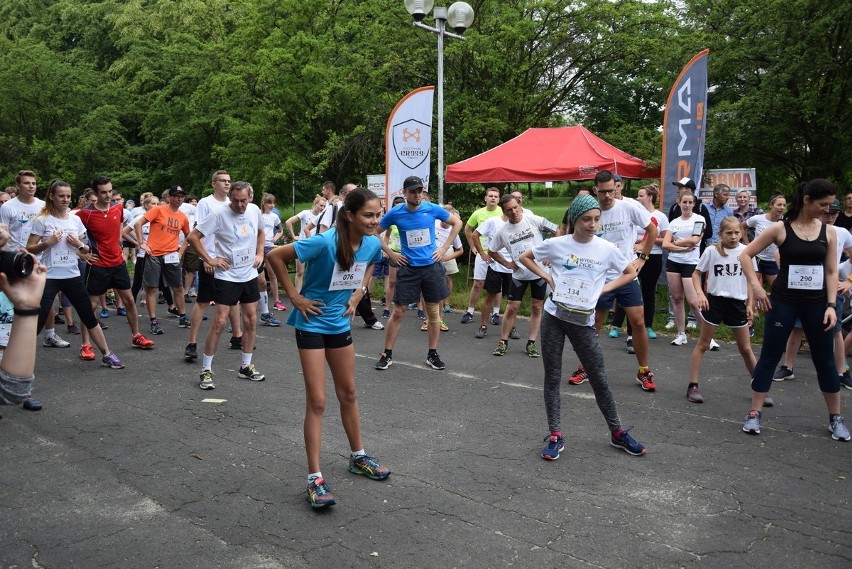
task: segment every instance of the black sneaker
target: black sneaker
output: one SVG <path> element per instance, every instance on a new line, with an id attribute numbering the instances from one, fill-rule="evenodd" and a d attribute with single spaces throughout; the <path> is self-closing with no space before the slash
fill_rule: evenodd
<path id="1" fill-rule="evenodd" d="M 427 356 L 427 362 L 433 369 L 440 370 L 444 370 L 446 366 L 439 356 L 437 352 L 433 352 L 431 355 Z"/>
<path id="2" fill-rule="evenodd" d="M 191 343 L 186 346 L 184 356 L 185 360 L 190 361 L 197 359 L 197 346 L 195 343 Z"/>
<path id="3" fill-rule="evenodd" d="M 840 385 L 848 389 L 852 390 L 852 375 L 850 375 L 850 371 L 846 369 L 840 376 Z"/>
<path id="4" fill-rule="evenodd" d="M 785 366 L 781 365 L 775 373 L 774 372 L 773 379 L 775 381 L 793 380 L 795 376 L 792 369 Z"/>
<path id="5" fill-rule="evenodd" d="M 228 346 L 232 349 L 242 349 L 242 337 L 231 337 L 230 340 L 230 346 Z"/>
<path id="6" fill-rule="evenodd" d="M 180 314 L 179 309 L 175 306 L 167 308 L 167 312 L 171 315 L 180 317 Z"/>
<path id="7" fill-rule="evenodd" d="M 391 356 L 389 356 L 383 351 L 378 361 L 375 365 L 375 369 L 380 370 L 385 370 L 392 365 L 393 361 Z"/>

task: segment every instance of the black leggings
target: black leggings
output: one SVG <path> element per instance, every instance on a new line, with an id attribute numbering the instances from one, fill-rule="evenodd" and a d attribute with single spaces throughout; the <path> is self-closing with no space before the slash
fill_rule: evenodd
<path id="1" fill-rule="evenodd" d="M 92 308 L 92 304 L 82 277 L 77 276 L 72 278 L 62 279 L 47 279 L 41 301 L 37 328 L 40 333 L 46 322 L 48 313 L 52 306 L 57 294 L 61 291 L 70 302 L 77 312 L 83 325 L 90 330 L 98 326 L 99 322 L 95 316 Z"/>
<path id="2" fill-rule="evenodd" d="M 653 326 L 653 321 L 656 308 L 656 289 L 657 283 L 663 268 L 662 258 L 662 254 L 651 254 L 638 274 L 643 302 L 645 327 L 649 328 Z M 617 304 L 613 317 L 613 326 L 620 328 L 624 322 L 625 318 L 625 312 L 621 306 Z M 628 321 L 627 328 L 628 335 L 632 333 L 631 325 Z"/>

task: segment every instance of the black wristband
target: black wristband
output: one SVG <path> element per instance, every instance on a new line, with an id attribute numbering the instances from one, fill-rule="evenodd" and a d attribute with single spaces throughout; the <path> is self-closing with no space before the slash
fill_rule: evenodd
<path id="1" fill-rule="evenodd" d="M 40 313 L 40 309 L 38 308 L 23 309 L 16 307 L 13 310 L 14 315 L 19 316 L 38 316 Z"/>
<path id="2" fill-rule="evenodd" d="M 835 302 L 828 302 L 826 306 L 828 308 L 832 308 L 836 310 L 837 306 Z"/>

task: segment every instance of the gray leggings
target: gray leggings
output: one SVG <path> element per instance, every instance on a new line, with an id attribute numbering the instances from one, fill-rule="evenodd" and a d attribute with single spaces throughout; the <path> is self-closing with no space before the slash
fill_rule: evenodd
<path id="1" fill-rule="evenodd" d="M 562 359 L 565 337 L 567 337 L 588 375 L 598 406 L 612 432 L 622 427 L 618 416 L 614 396 L 609 386 L 604 368 L 603 354 L 594 327 L 576 325 L 563 321 L 544 311 L 542 318 L 540 333 L 544 371 L 544 399 L 548 423 L 550 431 L 561 431 L 561 400 L 560 389 L 562 377 Z"/>

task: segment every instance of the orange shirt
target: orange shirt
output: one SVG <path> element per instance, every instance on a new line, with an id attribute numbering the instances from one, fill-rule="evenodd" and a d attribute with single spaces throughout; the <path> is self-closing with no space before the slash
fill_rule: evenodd
<path id="1" fill-rule="evenodd" d="M 161 205 L 153 208 L 144 215 L 145 219 L 150 223 L 150 229 L 147 244 L 151 251 L 151 256 L 160 256 L 178 251 L 179 247 L 179 233 L 182 231 L 186 237 L 190 231 L 188 219 L 184 213 L 179 211 L 173 212 L 168 205 Z"/>

